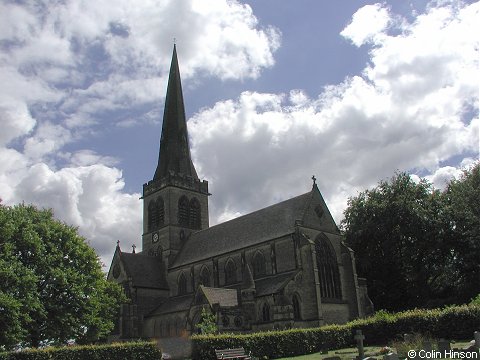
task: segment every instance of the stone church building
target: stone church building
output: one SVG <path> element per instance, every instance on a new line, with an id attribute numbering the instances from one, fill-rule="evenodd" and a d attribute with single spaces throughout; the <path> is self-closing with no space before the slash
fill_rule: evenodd
<path id="1" fill-rule="evenodd" d="M 182 90 L 176 51 L 174 46 L 166 97 L 158 163 L 152 180 L 143 185 L 143 231 L 141 252 L 123 252 L 118 243 L 107 278 L 120 284 L 131 301 L 121 306 L 118 323 L 113 332 L 112 339 L 176 337 L 197 332 L 196 324 L 200 321 L 201 308 L 208 307 L 215 314 L 219 331 L 240 332 L 297 327 L 313 327 L 329 323 L 343 323 L 371 312 L 373 308 L 367 292 L 365 279 L 357 277 L 354 254 L 344 243 L 341 235 L 313 178 L 313 187 L 304 194 L 226 222 L 210 227 L 208 205 L 208 182 L 198 178 L 190 153 Z"/>

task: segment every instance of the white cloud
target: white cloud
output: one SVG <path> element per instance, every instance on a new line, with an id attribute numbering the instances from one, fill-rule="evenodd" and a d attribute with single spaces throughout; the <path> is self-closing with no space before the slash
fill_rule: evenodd
<path id="1" fill-rule="evenodd" d="M 72 150 L 67 147 L 85 136 L 104 131 L 115 126 L 128 127 L 141 121 L 152 122 L 151 113 L 158 114 L 158 109 L 151 109 L 153 103 L 159 103 L 167 75 L 174 36 L 177 40 L 183 80 L 187 82 L 200 74 L 226 79 L 256 78 L 263 69 L 274 65 L 273 53 L 279 46 L 280 32 L 272 27 L 261 27 L 249 6 L 236 1 L 218 0 L 206 2 L 197 0 L 157 0 L 137 2 L 126 0 L 117 1 L 114 6 L 105 0 L 83 2 L 69 0 L 61 2 L 0 3 L 0 81 L 3 85 L 0 91 L 0 197 L 4 203 L 11 204 L 23 201 L 54 209 L 57 217 L 79 227 L 81 233 L 87 237 L 102 257 L 111 257 L 112 244 L 117 238 L 129 245 L 133 242 L 139 243 L 141 231 L 141 203 L 138 194 L 125 194 L 121 170 L 114 167 L 118 160 L 99 154 L 89 149 Z M 148 107 L 150 113 L 133 116 Z"/>
<path id="2" fill-rule="evenodd" d="M 15 202 L 24 200 L 37 206 L 54 209 L 55 215 L 58 219 L 78 227 L 80 232 L 98 252 L 103 262 L 108 264 L 112 247 L 117 239 L 121 240 L 122 244 L 140 243 L 140 236 L 142 232 L 140 215 L 142 211 L 140 194 L 127 194 L 123 193 L 124 184 L 121 172 L 117 169 L 98 164 L 86 166 L 68 167 L 55 171 L 43 163 L 38 163 L 25 169 L 10 172 L 8 182 L 18 182 L 13 186 Z M 13 201 L 7 198 L 7 202 Z"/>
<path id="3" fill-rule="evenodd" d="M 0 80 L 9 86 L 0 89 L 2 132 L 0 136 L 0 197 L 8 204 L 24 201 L 53 208 L 59 218 L 78 227 L 107 262 L 116 239 L 127 246 L 141 240 L 141 195 L 125 193 L 121 170 L 115 168 L 116 160 L 85 148 L 75 151 L 66 147 L 81 136 L 113 126 L 132 126 L 140 120 L 129 112 L 158 101 L 166 78 L 173 37 L 177 38 L 183 80 L 206 75 L 226 79 L 254 78 L 274 64 L 273 53 L 279 47 L 280 35 L 276 29 L 259 25 L 249 6 L 235 1 L 118 1 L 113 8 L 109 1 L 90 2 L 69 1 L 32 7 L 8 4 L 0 5 L 0 39 L 4 40 L 0 54 Z M 210 182 L 212 224 L 308 191 L 313 173 L 335 217 L 339 221 L 347 198 L 389 176 L 396 170 L 420 169 L 427 172 L 436 185 L 459 172 L 446 164 L 453 157 L 478 157 L 479 132 L 478 105 L 478 40 L 476 36 L 479 3 L 455 6 L 456 1 L 431 6 L 411 22 L 399 18 L 382 4 L 370 5 L 358 11 L 342 34 L 356 45 L 370 46 L 370 58 L 363 73 L 326 88 L 318 96 L 310 97 L 298 89 L 286 94 L 267 94 L 245 91 L 237 99 L 223 101 L 197 113 L 189 122 L 193 157 L 198 172 Z M 150 114 L 143 114 L 143 121 L 152 121 Z"/>
<path id="4" fill-rule="evenodd" d="M 392 20 L 389 10 L 381 4 L 377 3 L 372 5 L 367 5 L 359 9 L 352 17 L 352 21 L 341 33 L 341 35 L 351 40 L 356 46 L 360 46 L 370 42 L 375 42 L 381 38 L 385 29 L 386 29 Z"/>
<path id="5" fill-rule="evenodd" d="M 34 128 L 36 121 L 32 118 L 27 106 L 23 103 L 17 103 L 12 99 L 6 99 L 4 98 L 2 102 L 0 99 L 0 122 L 2 125 L 2 129 L 0 133 L 0 146 L 8 145 L 10 141 L 19 137 L 26 135 Z"/>
<path id="6" fill-rule="evenodd" d="M 235 212 L 244 213 L 309 190 L 311 174 L 315 174 L 335 218 L 340 221 L 347 197 L 376 184 L 380 179 L 389 177 L 397 170 L 421 169 L 436 186 L 444 186 L 444 182 L 459 173 L 456 167 L 440 165 L 455 157 L 479 156 L 479 119 L 471 115 L 478 112 L 478 40 L 475 32 L 467 31 L 475 28 L 480 2 L 459 8 L 448 4 L 437 8 L 433 6 L 411 23 L 403 19 L 395 21 L 396 29 L 386 28 L 388 11 L 380 5 L 359 10 L 348 28 L 342 33 L 345 37 L 354 26 L 364 26 L 358 17 L 373 12 L 381 15 L 375 26 L 365 29 L 361 38 L 353 40 L 359 44 L 375 38 L 370 55 L 370 61 L 362 75 L 346 79 L 342 84 L 327 87 L 316 99 L 308 99 L 304 93 L 293 91 L 288 98 L 281 94 L 262 94 L 245 92 L 236 100 L 220 102 L 210 109 L 204 109 L 193 117 L 189 123 L 195 160 L 205 178 L 210 179 L 213 204 L 212 209 L 214 219 L 222 219 Z M 396 35 L 388 34 L 389 30 L 395 30 Z"/>

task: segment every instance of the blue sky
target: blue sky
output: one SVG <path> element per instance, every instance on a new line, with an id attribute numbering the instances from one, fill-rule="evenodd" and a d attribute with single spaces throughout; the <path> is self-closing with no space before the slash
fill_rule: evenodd
<path id="1" fill-rule="evenodd" d="M 278 0 L 232 1 L 161 0 L 146 2 L 119 0 L 114 9 L 108 1 L 84 2 L 69 0 L 61 2 L 3 2 L 0 6 L 0 124 L 0 197 L 5 204 L 24 202 L 53 208 L 57 217 L 76 226 L 98 252 L 104 262 L 108 263 L 118 238 L 124 248 L 141 241 L 141 186 L 152 178 L 156 166 L 166 84 L 173 43 L 176 37 L 193 158 L 199 175 L 210 182 L 210 223 L 214 224 L 308 191 L 313 173 L 336 221 L 340 221 L 348 198 L 392 175 L 396 170 L 410 171 L 415 180 L 425 176 L 439 188 L 479 157 L 479 124 L 478 113 L 479 83 L 478 2 L 442 1 L 294 1 Z"/>

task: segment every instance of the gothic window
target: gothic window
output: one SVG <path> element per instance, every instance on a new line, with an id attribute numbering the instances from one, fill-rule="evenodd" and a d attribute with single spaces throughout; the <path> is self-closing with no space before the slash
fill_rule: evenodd
<path id="1" fill-rule="evenodd" d="M 265 323 L 266 322 L 270 321 L 270 305 L 269 307 L 268 303 L 264 303 L 263 307 L 262 308 L 262 319 Z"/>
<path id="2" fill-rule="evenodd" d="M 161 336 L 161 332 L 162 322 L 158 320 L 155 320 L 154 325 L 154 337 L 159 337 Z"/>
<path id="3" fill-rule="evenodd" d="M 166 326 L 166 336 L 169 337 L 171 336 L 171 326 L 170 321 L 167 321 Z"/>
<path id="4" fill-rule="evenodd" d="M 175 320 L 175 336 L 179 336 L 181 333 L 182 327 L 180 318 L 177 317 Z"/>
<path id="5" fill-rule="evenodd" d="M 295 294 L 292 299 L 293 310 L 294 320 L 301 320 L 300 302 L 297 294 Z"/>
<path id="6" fill-rule="evenodd" d="M 190 227 L 194 229 L 200 229 L 201 225 L 201 208 L 198 199 L 194 198 L 192 198 L 190 202 L 189 215 L 189 219 Z"/>
<path id="7" fill-rule="evenodd" d="M 178 295 L 183 295 L 187 293 L 187 280 L 183 272 L 182 272 L 179 277 L 178 280 Z"/>
<path id="8" fill-rule="evenodd" d="M 155 202 L 152 200 L 151 200 L 148 205 L 148 230 L 150 231 L 154 229 L 155 228 L 154 223 L 156 216 L 156 209 Z"/>
<path id="9" fill-rule="evenodd" d="M 184 226 L 188 226 L 189 224 L 189 204 L 188 199 L 184 196 L 183 196 L 179 199 L 178 206 L 178 221 L 179 225 Z"/>
<path id="10" fill-rule="evenodd" d="M 164 225 L 165 221 L 165 214 L 164 201 L 162 197 L 159 197 L 156 201 L 156 209 L 157 223 L 157 227 Z"/>
<path id="11" fill-rule="evenodd" d="M 264 257 L 262 252 L 261 251 L 257 251 L 254 256 L 252 261 L 253 273 L 254 278 L 257 278 L 262 276 L 266 274 L 266 268 L 265 257 Z"/>
<path id="12" fill-rule="evenodd" d="M 151 200 L 148 205 L 148 230 L 151 231 L 159 227 L 164 224 L 165 211 L 164 208 L 164 202 L 162 197 L 160 197 L 155 201 Z"/>
<path id="13" fill-rule="evenodd" d="M 230 319 L 228 315 L 223 315 L 222 318 L 222 324 L 224 327 L 228 327 L 230 324 Z"/>
<path id="14" fill-rule="evenodd" d="M 225 284 L 227 285 L 232 284 L 237 282 L 236 269 L 235 262 L 231 259 L 229 259 L 226 264 L 225 267 Z"/>
<path id="15" fill-rule="evenodd" d="M 203 267 L 200 273 L 200 283 L 201 285 L 209 287 L 210 285 L 210 273 L 207 267 Z"/>
<path id="16" fill-rule="evenodd" d="M 338 299 L 342 299 L 340 277 L 335 252 L 329 240 L 324 236 L 318 236 L 315 242 L 316 259 L 319 277 L 321 295 L 323 298 Z"/>

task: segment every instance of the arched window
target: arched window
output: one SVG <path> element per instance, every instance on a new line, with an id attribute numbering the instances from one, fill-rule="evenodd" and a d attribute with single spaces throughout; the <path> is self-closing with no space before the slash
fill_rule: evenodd
<path id="1" fill-rule="evenodd" d="M 262 308 L 262 319 L 265 323 L 266 322 L 270 321 L 270 305 L 269 307 L 268 303 L 264 303 L 263 307 Z"/>
<path id="2" fill-rule="evenodd" d="M 178 295 L 182 295 L 187 293 L 187 280 L 183 272 L 182 272 L 179 277 L 178 280 Z"/>
<path id="3" fill-rule="evenodd" d="M 201 208 L 198 199 L 194 198 L 192 198 L 190 202 L 189 220 L 190 226 L 191 228 L 196 229 L 200 229 L 201 225 Z"/>
<path id="4" fill-rule="evenodd" d="M 171 326 L 170 321 L 167 321 L 166 326 L 166 336 L 169 337 L 171 336 Z"/>
<path id="5" fill-rule="evenodd" d="M 316 259 L 319 277 L 321 295 L 323 298 L 340 299 L 342 298 L 339 272 L 335 252 L 329 240 L 324 236 L 318 236 L 315 242 Z"/>
<path id="6" fill-rule="evenodd" d="M 162 322 L 158 320 L 155 320 L 154 325 L 154 337 L 160 337 L 161 335 Z"/>
<path id="7" fill-rule="evenodd" d="M 152 200 L 151 200 L 148 205 L 148 231 L 152 231 L 155 227 L 156 210 L 155 202 Z"/>
<path id="8" fill-rule="evenodd" d="M 262 276 L 266 274 L 266 268 L 265 257 L 264 257 L 262 252 L 261 251 L 257 251 L 254 256 L 252 262 L 253 274 L 254 278 L 257 278 Z"/>
<path id="9" fill-rule="evenodd" d="M 292 299 L 293 310 L 294 320 L 301 320 L 300 302 L 297 294 L 294 294 L 293 298 Z"/>
<path id="10" fill-rule="evenodd" d="M 210 285 L 210 272 L 207 267 L 203 267 L 200 273 L 200 284 L 204 286 L 209 287 Z"/>
<path id="11" fill-rule="evenodd" d="M 184 196 L 183 196 L 179 199 L 178 206 L 178 221 L 179 225 L 184 226 L 189 226 L 189 203 L 188 199 Z"/>
<path id="12" fill-rule="evenodd" d="M 175 335 L 178 336 L 181 334 L 181 320 L 177 317 L 175 320 Z"/>
<path id="13" fill-rule="evenodd" d="M 227 285 L 232 284 L 237 282 L 236 270 L 236 266 L 234 261 L 231 259 L 229 259 L 226 264 L 225 267 L 225 284 Z"/>
<path id="14" fill-rule="evenodd" d="M 159 197 L 156 201 L 156 212 L 157 220 L 156 227 L 163 226 L 165 222 L 165 214 L 164 201 L 162 197 Z"/>
<path id="15" fill-rule="evenodd" d="M 165 217 L 164 202 L 162 197 L 158 197 L 156 201 L 151 200 L 148 205 L 148 230 L 151 231 L 156 229 L 164 224 Z"/>

